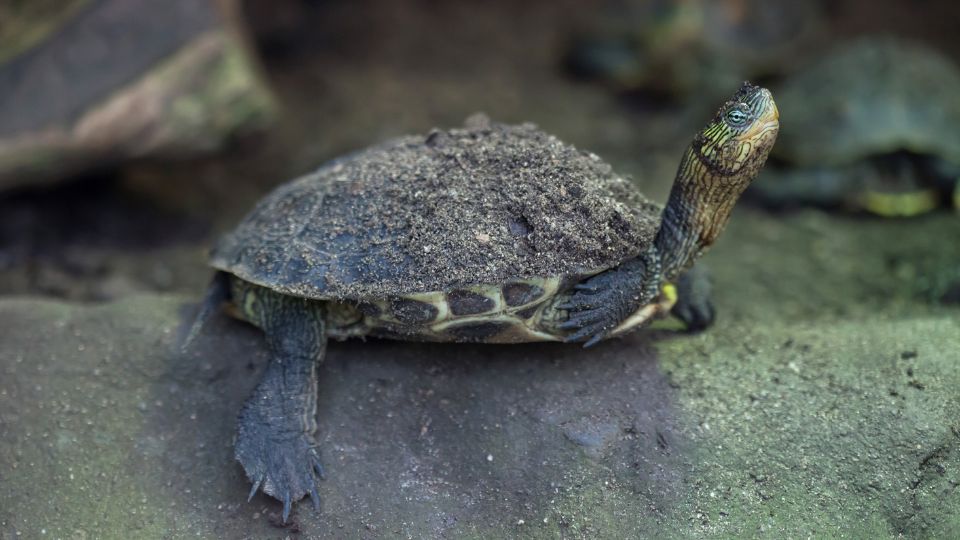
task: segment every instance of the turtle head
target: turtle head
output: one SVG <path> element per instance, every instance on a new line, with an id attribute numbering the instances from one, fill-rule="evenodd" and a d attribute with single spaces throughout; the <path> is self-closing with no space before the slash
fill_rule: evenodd
<path id="1" fill-rule="evenodd" d="M 741 188 L 734 196 L 738 196 L 756 176 L 773 146 L 779 129 L 779 112 L 770 92 L 764 88 L 745 83 L 718 111 L 710 123 L 698 133 L 687 152 L 693 153 L 697 162 L 689 164 L 699 176 L 708 176 L 711 184 L 721 183 L 732 188 Z"/>
<path id="2" fill-rule="evenodd" d="M 664 210 L 656 241 L 665 276 L 671 280 L 685 269 L 716 240 L 726 224 L 735 202 L 760 171 L 775 142 L 779 127 L 779 113 L 771 94 L 767 89 L 745 83 L 718 111 L 711 121 L 697 134 L 685 153 L 677 174 L 669 200 Z"/>

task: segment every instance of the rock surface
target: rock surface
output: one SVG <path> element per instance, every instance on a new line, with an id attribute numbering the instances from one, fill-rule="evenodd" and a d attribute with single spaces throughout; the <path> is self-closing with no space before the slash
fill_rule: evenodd
<path id="1" fill-rule="evenodd" d="M 242 400 L 255 383 L 267 357 L 258 331 L 225 317 L 218 318 L 190 352 L 179 354 L 174 345 L 192 311 L 183 297 L 144 295 L 95 307 L 26 299 L 0 300 L 0 537 L 284 537 L 299 531 L 304 537 L 631 537 L 668 533 L 680 536 L 905 536 L 956 537 L 960 532 L 960 351 L 960 323 L 948 313 L 901 322 L 876 319 L 868 325 L 812 322 L 783 329 L 722 323 L 715 332 L 689 338 L 662 331 L 634 335 L 588 351 L 565 345 L 471 346 L 412 344 L 373 340 L 332 345 L 320 377 L 319 436 L 328 472 L 321 515 L 300 503 L 286 527 L 279 524 L 279 503 L 261 494 L 245 503 L 248 486 L 232 456 L 233 420 Z"/>
<path id="2" fill-rule="evenodd" d="M 29 186 L 113 167 L 129 160 L 141 158 L 165 159 L 195 157 L 224 147 L 232 136 L 264 127 L 277 113 L 272 97 L 239 36 L 243 30 L 227 15 L 233 7 L 230 0 L 217 3 L 174 0 L 161 6 L 144 0 L 101 0 L 81 2 L 73 0 L 60 6 L 59 12 L 47 2 L 29 9 L 17 5 L 0 7 L 18 39 L 0 38 L 0 190 Z"/>

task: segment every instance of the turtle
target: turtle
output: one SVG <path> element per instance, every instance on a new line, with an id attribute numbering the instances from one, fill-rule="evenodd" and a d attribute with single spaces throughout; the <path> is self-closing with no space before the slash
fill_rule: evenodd
<path id="1" fill-rule="evenodd" d="M 750 198 L 773 208 L 803 205 L 844 207 L 888 217 L 913 216 L 947 204 L 960 208 L 960 129 L 960 68 L 946 56 L 924 45 L 900 38 L 873 35 L 841 44 L 814 63 L 792 75 L 777 87 L 778 102 L 786 110 L 796 111 L 781 136 L 768 168 L 750 190 Z"/>
<path id="2" fill-rule="evenodd" d="M 738 197 L 760 170 L 777 136 L 779 112 L 769 91 L 745 82 L 696 136 L 684 154 L 667 203 L 664 208 L 644 197 L 635 185 L 594 154 L 578 150 L 530 124 L 507 125 L 472 116 L 463 127 L 403 137 L 350 154 L 275 189 L 211 249 L 210 263 L 216 272 L 184 346 L 189 344 L 209 317 L 221 309 L 264 330 L 271 359 L 260 382 L 238 414 L 235 455 L 251 482 L 250 498 L 260 490 L 282 501 L 284 523 L 294 502 L 308 495 L 319 509 L 318 482 L 324 475 L 316 442 L 317 364 L 324 359 L 327 341 L 367 336 L 405 340 L 467 343 L 580 342 L 587 347 L 647 323 L 680 305 L 685 318 L 705 310 L 684 293 L 698 288 L 693 263 L 719 236 Z"/>

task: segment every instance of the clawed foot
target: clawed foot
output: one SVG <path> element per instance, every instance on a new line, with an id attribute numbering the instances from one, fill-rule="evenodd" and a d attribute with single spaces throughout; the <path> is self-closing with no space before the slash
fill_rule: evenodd
<path id="1" fill-rule="evenodd" d="M 678 296 L 678 301 L 672 310 L 672 314 L 683 322 L 688 332 L 699 332 L 704 330 L 711 326 L 715 317 L 715 312 L 712 304 L 709 299 L 697 298 L 686 299 L 682 296 Z"/>
<path id="2" fill-rule="evenodd" d="M 566 343 L 585 341 L 584 348 L 591 347 L 604 338 L 619 322 L 623 317 L 615 306 L 618 302 L 617 291 L 594 284 L 589 281 L 575 286 L 575 292 L 566 303 L 560 304 L 558 308 L 570 311 L 568 320 L 558 325 L 560 329 L 574 331 L 565 338 Z"/>
<path id="3" fill-rule="evenodd" d="M 564 339 L 567 343 L 585 341 L 584 347 L 591 347 L 604 338 L 623 321 L 642 306 L 647 304 L 655 298 L 659 290 L 659 262 L 654 255 L 645 255 L 626 262 L 619 267 L 600 273 L 577 285 L 567 301 L 560 304 L 556 308 L 569 311 L 568 319 L 559 325 L 559 329 L 573 331 Z"/>
<path id="4" fill-rule="evenodd" d="M 715 317 L 715 311 L 711 300 L 712 290 L 712 284 L 707 270 L 701 265 L 697 265 L 686 272 L 676 282 L 678 298 L 671 313 L 685 324 L 687 331 L 694 332 L 702 331 L 712 325 Z"/>
<path id="5" fill-rule="evenodd" d="M 293 502 L 309 494 L 315 509 L 320 511 L 320 500 L 317 488 L 318 480 L 323 479 L 324 474 L 316 444 L 312 437 L 302 431 L 295 421 L 272 419 L 273 424 L 260 421 L 246 409 L 240 415 L 239 430 L 234 456 L 243 466 L 252 485 L 248 498 L 248 502 L 259 489 L 283 502 L 283 522 L 287 521 Z"/>

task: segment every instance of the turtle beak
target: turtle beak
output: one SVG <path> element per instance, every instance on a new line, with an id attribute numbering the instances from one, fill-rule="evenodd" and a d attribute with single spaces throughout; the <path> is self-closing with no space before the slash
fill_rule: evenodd
<path id="1" fill-rule="evenodd" d="M 761 89 L 761 101 L 766 104 L 764 115 L 765 124 L 779 121 L 779 110 L 774 100 L 770 91 L 765 88 Z"/>
<path id="2" fill-rule="evenodd" d="M 745 134 L 747 138 L 756 138 L 770 132 L 776 132 L 779 128 L 779 110 L 770 92 L 766 89 L 761 89 L 761 102 L 764 103 L 763 111 L 759 119 L 749 131 Z"/>

